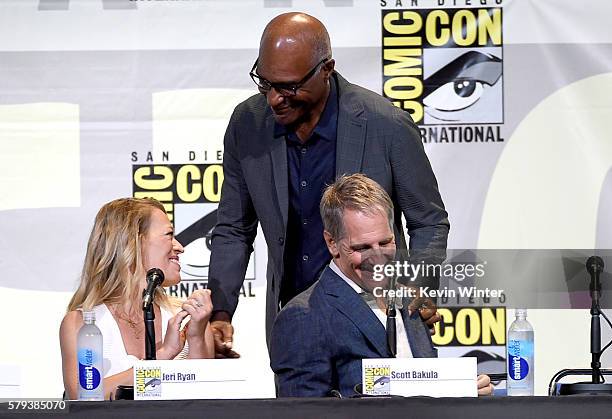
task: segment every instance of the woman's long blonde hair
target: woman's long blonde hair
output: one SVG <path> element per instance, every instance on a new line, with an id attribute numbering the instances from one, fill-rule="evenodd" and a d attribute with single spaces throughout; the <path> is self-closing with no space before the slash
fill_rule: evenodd
<path id="1" fill-rule="evenodd" d="M 88 242 L 86 255 L 79 285 L 68 306 L 68 312 L 77 309 L 91 310 L 94 306 L 105 303 L 122 305 L 130 301 L 137 310 L 142 292 L 142 281 L 146 275 L 143 265 L 142 242 L 149 229 L 153 210 L 157 209 L 166 212 L 162 204 L 153 198 L 122 198 L 107 203 L 99 210 Z M 170 307 L 170 302 L 162 287 L 158 287 L 154 300 L 159 306 Z"/>

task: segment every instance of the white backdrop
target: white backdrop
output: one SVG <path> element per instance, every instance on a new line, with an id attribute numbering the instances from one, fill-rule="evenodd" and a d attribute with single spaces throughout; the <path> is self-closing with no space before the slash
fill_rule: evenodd
<path id="1" fill-rule="evenodd" d="M 495 55 L 501 64 L 496 82 L 481 83 L 482 96 L 471 95 L 474 107 L 486 104 L 486 109 L 456 116 L 455 120 L 420 126 L 440 132 L 499 129 L 499 137 L 489 142 L 423 140 L 452 222 L 448 248 L 552 248 L 610 248 L 612 222 L 605 216 L 612 200 L 610 174 L 612 147 L 608 134 L 612 112 L 612 31 L 608 30 L 612 4 L 603 0 L 471 0 L 446 1 L 346 0 L 140 1 L 118 0 L 5 0 L 0 3 L 0 276 L 2 337 L 0 348 L 0 394 L 45 397 L 60 396 L 62 389 L 58 331 L 68 300 L 76 285 L 94 215 L 103 203 L 121 196 L 152 193 L 166 204 L 185 247 L 183 287 L 171 291 L 180 297 L 206 284 L 207 272 L 208 254 L 206 238 L 218 199 L 223 133 L 233 106 L 256 91 L 247 73 L 257 56 L 258 39 L 266 23 L 279 13 L 296 10 L 308 12 L 324 22 L 330 33 L 338 71 L 349 80 L 381 93 L 390 73 L 384 62 L 383 15 L 413 11 L 424 17 L 433 11 L 477 13 L 477 9 L 499 10 L 501 38 L 495 45 L 423 47 L 422 79 L 468 50 Z M 532 310 L 529 317 L 536 329 L 536 389 L 542 395 L 552 374 L 563 367 L 588 367 L 588 313 L 584 310 Z M 259 235 L 236 318 L 236 349 L 250 361 L 254 396 L 274 396 L 264 337 L 265 271 L 266 248 Z M 477 349 L 502 366 L 505 337 L 474 344 L 442 347 L 442 355 L 461 355 Z M 189 189 L 179 171 L 187 166 L 202 189 Z M 507 327 L 512 318 L 499 318 L 492 328 Z M 162 179 L 151 177 L 148 171 L 164 173 Z M 470 325 L 456 325 L 465 334 Z M 429 119 L 437 110 L 427 107 Z"/>

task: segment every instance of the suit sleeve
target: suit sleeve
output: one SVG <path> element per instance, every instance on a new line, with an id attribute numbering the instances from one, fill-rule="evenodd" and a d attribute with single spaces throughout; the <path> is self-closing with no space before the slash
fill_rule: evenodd
<path id="1" fill-rule="evenodd" d="M 392 139 L 390 150 L 390 160 L 393 177 L 393 187 L 394 201 L 398 203 L 401 210 L 406 219 L 408 232 L 410 239 L 409 247 L 411 252 L 411 256 L 424 256 L 425 260 L 438 263 L 444 261 L 448 234 L 450 226 L 448 219 L 438 188 L 436 179 L 423 147 L 418 129 L 407 112 L 397 110 L 394 114 L 395 134 Z"/>
<path id="2" fill-rule="evenodd" d="M 280 312 L 274 324 L 271 335 L 270 352 L 271 367 L 276 375 L 277 393 L 279 397 L 327 397 L 332 388 L 333 375 L 328 343 L 325 342 L 325 334 L 319 322 L 311 312 L 307 312 L 302 308 L 288 306 Z"/>
<path id="3" fill-rule="evenodd" d="M 209 274 L 209 285 L 214 311 L 226 311 L 233 315 L 238 303 L 238 297 L 246 272 L 257 230 L 258 221 L 245 180 L 240 163 L 236 128 L 239 124 L 238 120 L 239 111 L 235 110 L 228 125 L 224 139 L 224 159 L 223 164 L 224 178 L 219 206 L 217 223 L 212 233 L 212 241 Z"/>

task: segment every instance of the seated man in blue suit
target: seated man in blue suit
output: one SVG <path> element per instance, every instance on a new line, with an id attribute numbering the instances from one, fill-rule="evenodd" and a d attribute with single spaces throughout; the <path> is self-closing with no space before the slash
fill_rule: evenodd
<path id="1" fill-rule="evenodd" d="M 278 395 L 282 397 L 319 397 L 329 395 L 332 390 L 337 390 L 344 396 L 355 395 L 355 385 L 361 383 L 361 359 L 366 358 L 383 358 L 392 357 L 387 345 L 385 326 L 386 318 L 384 300 L 371 298 L 373 289 L 382 283 L 372 279 L 373 263 L 380 263 L 368 255 L 395 255 L 393 204 L 387 193 L 374 181 L 361 174 L 341 177 L 324 191 L 320 206 L 326 244 L 333 258 L 315 284 L 288 303 L 279 314 L 273 326 L 270 346 L 271 366 L 277 377 Z M 400 308 L 397 320 L 397 357 L 437 357 L 437 350 L 433 347 L 429 331 L 417 312 Z M 488 376 L 480 376 L 478 380 L 479 394 L 491 394 L 492 388 Z"/>

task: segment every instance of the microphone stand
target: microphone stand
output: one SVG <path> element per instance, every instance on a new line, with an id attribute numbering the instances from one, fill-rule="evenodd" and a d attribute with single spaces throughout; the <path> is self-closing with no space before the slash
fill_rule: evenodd
<path id="1" fill-rule="evenodd" d="M 154 309 L 154 305 L 151 303 L 143 306 L 144 317 L 145 333 L 145 360 L 156 360 L 155 328 L 154 323 L 155 318 Z"/>
<path id="2" fill-rule="evenodd" d="M 390 297 L 388 293 L 387 300 L 387 307 L 386 312 L 387 318 L 386 323 L 386 327 L 387 345 L 392 357 L 396 357 L 397 353 L 397 342 L 396 319 L 396 308 L 395 297 Z M 390 281 L 389 291 L 395 292 L 396 288 L 396 278 L 392 278 Z"/>
<path id="3" fill-rule="evenodd" d="M 591 328 L 590 333 L 592 362 L 591 360 L 592 376 L 592 384 L 601 384 L 601 374 L 600 370 L 601 366 L 600 360 L 601 352 L 601 338 L 600 315 L 599 298 L 601 290 L 601 284 L 599 280 L 599 271 L 594 271 L 591 282 L 590 287 L 592 303 L 590 311 L 591 317 Z"/>
<path id="4" fill-rule="evenodd" d="M 145 360 L 156 360 L 155 332 L 154 323 L 155 316 L 153 303 L 143 305 L 144 320 L 145 328 Z M 114 395 L 114 400 L 134 400 L 134 385 L 118 385 Z M 113 400 L 113 396 L 111 393 L 111 400 Z"/>
<path id="5" fill-rule="evenodd" d="M 549 393 L 553 395 L 602 394 L 612 394 L 612 384 L 604 383 L 602 374 L 609 375 L 611 370 L 604 370 L 602 373 L 600 359 L 601 355 L 601 333 L 600 318 L 601 314 L 599 300 L 601 292 L 601 284 L 599 278 L 600 271 L 603 271 L 604 265 L 603 260 L 597 256 L 591 256 L 586 263 L 586 267 L 591 276 L 590 289 L 590 294 L 592 302 L 590 310 L 591 318 L 590 343 L 591 361 L 591 370 L 563 370 L 557 373 L 553 378 L 549 386 Z M 592 382 L 566 383 L 559 384 L 558 390 L 555 389 L 557 383 L 562 377 L 570 375 L 585 375 L 585 372 L 590 372 Z"/>
<path id="6" fill-rule="evenodd" d="M 151 268 L 146 273 L 147 286 L 143 291 L 143 305 L 145 333 L 145 360 L 156 360 L 155 330 L 154 322 L 155 318 L 154 309 L 154 304 L 153 304 L 156 288 L 162 284 L 164 280 L 164 272 L 157 268 Z"/>
<path id="7" fill-rule="evenodd" d="M 148 300 L 143 303 L 143 311 L 145 331 L 145 360 L 156 360 L 155 328 L 154 323 L 155 318 L 153 300 Z M 115 400 L 134 400 L 134 385 L 119 385 L 116 390 L 114 396 Z M 146 293 L 146 288 L 143 291 L 143 298 Z"/>

